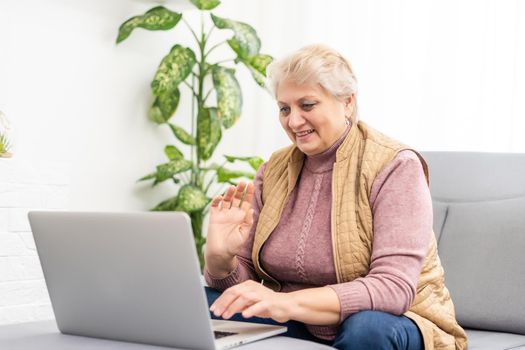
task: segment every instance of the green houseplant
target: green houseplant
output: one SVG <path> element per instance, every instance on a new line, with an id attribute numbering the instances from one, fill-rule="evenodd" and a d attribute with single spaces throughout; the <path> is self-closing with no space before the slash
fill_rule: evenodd
<path id="1" fill-rule="evenodd" d="M 256 83 L 264 88 L 267 65 L 272 61 L 272 56 L 259 53 L 261 43 L 254 29 L 248 24 L 219 17 L 210 12 L 210 20 L 205 20 L 205 13 L 220 5 L 220 0 L 190 0 L 201 12 L 201 26 L 196 32 L 181 14 L 160 6 L 154 7 L 142 15 L 131 17 L 120 26 L 117 41 L 119 43 L 127 39 L 136 27 L 154 31 L 173 29 L 180 22 L 184 23 L 195 40 L 196 51 L 176 43 L 162 60 L 151 83 L 154 101 L 149 111 L 149 117 L 153 122 L 165 125 L 170 128 L 175 139 L 188 150 L 189 158 L 175 145 L 165 145 L 164 152 L 167 157 L 167 162 L 157 166 L 155 171 L 138 180 L 141 181 L 152 180 L 154 186 L 165 181 L 171 181 L 178 186 L 178 194 L 161 202 L 152 211 L 185 211 L 191 218 L 196 246 L 201 265 L 203 266 L 203 247 L 206 238 L 202 236 L 203 220 L 209 208 L 208 204 L 213 196 L 212 192 L 219 193 L 226 184 L 235 184 L 235 180 L 243 177 L 253 179 L 255 172 L 264 161 L 258 157 L 244 157 L 226 156 L 222 164 L 208 163 L 223 135 L 223 129 L 231 128 L 240 117 L 242 104 L 242 94 L 233 68 L 224 65 L 228 61 L 236 65 L 242 64 L 249 69 Z M 180 87 L 189 88 L 192 96 L 191 131 L 187 131 L 170 121 L 176 112 L 180 97 Z M 228 44 L 236 56 L 234 60 L 210 61 L 210 53 L 222 44 Z M 229 30 L 233 31 L 233 36 L 228 40 L 210 45 L 210 39 L 214 29 Z M 236 161 L 245 162 L 251 167 L 249 171 L 228 169 L 225 165 Z M 216 103 L 209 102 L 214 94 Z"/>
<path id="2" fill-rule="evenodd" d="M 13 155 L 10 152 L 12 146 L 10 141 L 8 137 L 9 126 L 9 122 L 7 118 L 3 113 L 4 112 L 0 111 L 0 158 L 9 158 Z"/>
<path id="3" fill-rule="evenodd" d="M 11 145 L 9 140 L 5 134 L 0 133 L 0 158 L 8 158 L 12 156 L 12 154 L 8 151 L 10 151 Z"/>

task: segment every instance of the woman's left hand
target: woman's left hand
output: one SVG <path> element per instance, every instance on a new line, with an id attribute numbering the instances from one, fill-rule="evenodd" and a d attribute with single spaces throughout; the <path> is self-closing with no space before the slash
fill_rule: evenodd
<path id="1" fill-rule="evenodd" d="M 211 305 L 210 309 L 215 316 L 227 319 L 231 318 L 235 313 L 242 313 L 243 318 L 249 318 L 255 316 L 263 318 L 270 318 L 278 322 L 283 323 L 290 320 L 290 310 L 292 306 L 291 296 L 289 294 L 276 292 L 252 280 L 249 280 L 229 288 L 223 292 L 221 296 Z"/>

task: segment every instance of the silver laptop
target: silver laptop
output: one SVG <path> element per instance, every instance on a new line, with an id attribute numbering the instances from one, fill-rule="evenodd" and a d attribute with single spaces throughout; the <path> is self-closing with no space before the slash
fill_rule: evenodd
<path id="1" fill-rule="evenodd" d="M 185 213 L 148 212 L 126 213 L 62 212 L 34 211 L 29 213 L 30 222 L 59 330 L 63 333 L 173 347 L 197 349 L 224 349 L 285 332 L 286 327 L 240 322 L 211 320 L 199 268 L 189 217 Z"/>

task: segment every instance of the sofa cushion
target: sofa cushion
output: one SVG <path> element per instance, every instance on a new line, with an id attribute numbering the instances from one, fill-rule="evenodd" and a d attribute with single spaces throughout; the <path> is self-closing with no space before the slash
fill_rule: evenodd
<path id="1" fill-rule="evenodd" d="M 514 350 L 521 349 L 525 349 L 525 336 L 516 334 L 476 330 L 466 329 L 468 340 L 468 347 L 472 350 L 505 350 L 510 349 Z"/>
<path id="2" fill-rule="evenodd" d="M 437 241 L 439 242 L 440 241 L 440 237 L 444 226 L 444 224 L 446 217 L 448 208 L 448 204 L 446 203 L 441 202 L 437 201 L 433 201 L 433 230 Z"/>
<path id="3" fill-rule="evenodd" d="M 458 321 L 464 327 L 525 334 L 525 271 L 525 198 L 481 202 L 449 203 L 446 217 L 439 244 L 439 252 L 445 272 L 446 284 L 450 291 L 454 302 Z"/>
<path id="4" fill-rule="evenodd" d="M 525 197 L 525 181 L 523 180 L 525 172 L 525 154 L 511 153 L 487 153 L 465 152 L 422 152 L 428 164 L 430 175 L 430 187 L 433 200 L 438 200 L 442 202 L 468 202 Z"/>

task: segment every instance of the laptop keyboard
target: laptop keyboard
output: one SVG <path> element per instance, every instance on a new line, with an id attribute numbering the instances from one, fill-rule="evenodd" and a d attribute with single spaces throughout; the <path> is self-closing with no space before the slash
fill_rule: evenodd
<path id="1" fill-rule="evenodd" d="M 238 334 L 238 333 L 231 332 L 215 331 L 214 332 L 215 339 L 219 339 L 228 336 Z"/>

